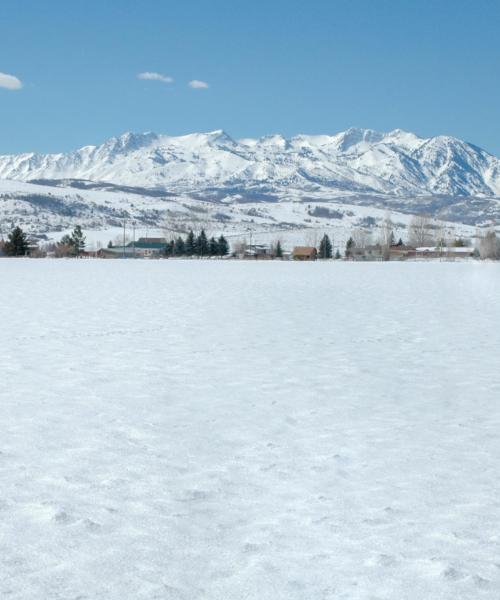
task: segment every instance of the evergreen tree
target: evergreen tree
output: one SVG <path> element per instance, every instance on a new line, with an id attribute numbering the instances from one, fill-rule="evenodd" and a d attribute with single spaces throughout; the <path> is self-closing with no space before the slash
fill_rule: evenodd
<path id="1" fill-rule="evenodd" d="M 202 229 L 196 241 L 196 251 L 197 255 L 201 257 L 209 255 L 209 246 L 206 234 L 204 230 Z"/>
<path id="2" fill-rule="evenodd" d="M 337 259 L 337 260 L 341 258 L 341 255 L 339 250 L 337 248 L 335 255 L 335 259 Z"/>
<path id="3" fill-rule="evenodd" d="M 332 244 L 328 235 L 326 234 L 325 233 L 320 243 L 319 250 L 319 258 L 327 259 L 328 258 L 332 258 Z"/>
<path id="4" fill-rule="evenodd" d="M 73 240 L 70 234 L 65 234 L 58 243 L 59 246 L 65 246 L 72 247 L 73 245 Z M 112 246 L 107 246 L 110 247 Z"/>
<path id="5" fill-rule="evenodd" d="M 275 250 L 275 254 L 276 258 L 282 258 L 283 256 L 283 252 L 281 244 L 281 243 L 278 239 Z"/>
<path id="6" fill-rule="evenodd" d="M 185 244 L 185 254 L 189 256 L 195 255 L 196 251 L 196 242 L 194 234 L 192 230 L 190 230 L 187 236 Z"/>
<path id="7" fill-rule="evenodd" d="M 217 256 L 219 251 L 219 248 L 217 240 L 213 237 L 211 237 L 209 241 L 209 255 L 212 256 Z"/>
<path id="8" fill-rule="evenodd" d="M 168 256 L 172 256 L 174 253 L 175 244 L 174 240 L 170 240 L 172 241 L 167 242 L 165 249 L 165 255 Z"/>
<path id="9" fill-rule="evenodd" d="M 28 243 L 27 236 L 20 227 L 16 226 L 11 232 L 8 236 L 8 240 L 4 243 L 4 251 L 7 256 L 24 256 L 27 254 L 29 247 Z"/>
<path id="10" fill-rule="evenodd" d="M 75 256 L 79 256 L 85 249 L 85 237 L 83 234 L 81 226 L 77 225 L 72 232 L 71 237 L 73 252 Z"/>
<path id="11" fill-rule="evenodd" d="M 350 257 L 351 255 L 352 250 L 355 246 L 354 238 L 350 237 L 347 242 L 346 245 L 345 257 Z"/>
<path id="12" fill-rule="evenodd" d="M 226 239 L 223 235 L 221 235 L 218 240 L 218 252 L 219 256 L 226 256 L 229 252 L 229 245 Z"/>
<path id="13" fill-rule="evenodd" d="M 397 243 L 397 246 L 403 246 L 404 244 L 402 238 L 400 237 Z"/>
<path id="14" fill-rule="evenodd" d="M 186 254 L 186 245 L 182 237 L 178 237 L 175 241 L 174 245 L 173 254 L 176 256 L 181 256 Z"/>
<path id="15" fill-rule="evenodd" d="M 392 230 L 389 239 L 389 244 L 390 246 L 394 246 L 396 244 L 395 239 L 394 233 Z"/>

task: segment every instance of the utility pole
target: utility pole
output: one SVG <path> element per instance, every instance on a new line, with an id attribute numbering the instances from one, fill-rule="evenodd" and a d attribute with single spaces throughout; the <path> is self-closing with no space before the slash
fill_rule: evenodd
<path id="1" fill-rule="evenodd" d="M 125 247 L 126 231 L 125 226 L 126 228 L 126 220 L 124 220 L 123 225 L 123 238 L 122 253 L 122 257 L 125 258 Z"/>
<path id="2" fill-rule="evenodd" d="M 136 256 L 135 251 L 135 220 L 133 223 L 133 258 L 137 257 Z"/>

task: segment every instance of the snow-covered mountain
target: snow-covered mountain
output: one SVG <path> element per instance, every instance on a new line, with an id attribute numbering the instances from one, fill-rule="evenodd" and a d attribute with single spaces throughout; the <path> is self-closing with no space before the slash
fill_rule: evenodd
<path id="1" fill-rule="evenodd" d="M 0 236 L 16 223 L 32 232 L 55 236 L 78 223 L 88 231 L 102 232 L 122 228 L 125 222 L 144 228 L 175 232 L 201 227 L 230 235 L 291 235 L 295 241 L 305 240 L 312 230 L 327 231 L 338 238 L 347 237 L 355 227 L 375 233 L 389 211 L 403 236 L 410 214 L 428 213 L 448 222 L 463 225 L 467 234 L 477 226 L 496 226 L 500 221 L 500 159 L 475 146 L 452 137 L 441 136 L 427 139 L 399 130 L 383 133 L 362 129 L 351 129 L 336 135 L 300 135 L 289 139 L 276 135 L 255 139 L 234 140 L 222 130 L 174 137 L 152 133 L 138 134 L 127 133 L 97 146 L 88 146 L 67 154 L 23 154 L 0 157 Z"/>
<path id="2" fill-rule="evenodd" d="M 216 189 L 244 195 L 258 190 L 280 193 L 293 191 L 295 196 L 321 190 L 333 194 L 379 194 L 403 197 L 429 195 L 500 197 L 500 160 L 480 148 L 452 137 L 442 136 L 427 139 L 399 130 L 383 133 L 365 129 L 350 129 L 336 135 L 300 135 L 289 139 L 276 135 L 255 139 L 234 140 L 223 131 L 199 133 L 176 137 L 152 133 L 138 134 L 127 133 L 97 146 L 88 146 L 67 154 L 27 154 L 0 156 L 0 178 L 20 181 L 76 179 L 158 189 L 177 193 Z"/>

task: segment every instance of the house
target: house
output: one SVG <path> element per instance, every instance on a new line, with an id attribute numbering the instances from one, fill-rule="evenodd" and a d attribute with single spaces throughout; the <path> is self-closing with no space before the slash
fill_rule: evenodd
<path id="1" fill-rule="evenodd" d="M 317 251 L 315 247 L 302 246 L 294 247 L 293 254 L 293 259 L 301 261 L 311 261 L 316 260 L 317 256 Z"/>
<path id="2" fill-rule="evenodd" d="M 124 246 L 113 246 L 99 250 L 98 256 L 102 258 L 158 258 L 165 255 L 165 251 L 167 246 L 167 241 L 163 238 L 140 238 L 136 241 L 133 241 Z"/>
<path id="3" fill-rule="evenodd" d="M 155 238 L 141 237 L 136 241 L 130 242 L 127 246 L 132 248 L 136 255 L 145 258 L 158 257 L 166 254 L 167 240 L 164 238 Z"/>
<path id="4" fill-rule="evenodd" d="M 243 258 L 266 259 L 272 258 L 271 253 L 271 249 L 265 245 L 261 244 L 254 244 L 248 245 L 244 248 Z"/>

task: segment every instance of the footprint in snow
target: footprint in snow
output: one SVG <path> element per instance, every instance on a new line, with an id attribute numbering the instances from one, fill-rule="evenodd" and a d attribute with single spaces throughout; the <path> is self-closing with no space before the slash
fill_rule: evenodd
<path id="1" fill-rule="evenodd" d="M 84 524 L 86 528 L 87 529 L 92 532 L 97 532 L 101 530 L 102 529 L 101 525 L 89 519 L 84 519 Z"/>
<path id="2" fill-rule="evenodd" d="M 54 515 L 54 519 L 57 523 L 62 524 L 69 524 L 76 520 L 69 515 L 64 510 L 60 510 Z"/>

